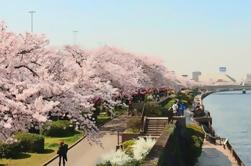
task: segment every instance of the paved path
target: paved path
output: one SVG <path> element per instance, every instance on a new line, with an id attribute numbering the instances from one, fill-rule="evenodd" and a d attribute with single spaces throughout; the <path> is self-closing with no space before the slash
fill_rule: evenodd
<path id="1" fill-rule="evenodd" d="M 231 152 L 223 148 L 223 146 L 219 145 L 215 145 L 208 142 L 209 141 L 204 141 L 202 149 L 202 153 L 198 160 L 198 164 L 197 162 L 196 166 L 238 166 L 237 162 L 235 160 L 230 153 Z"/>
<path id="2" fill-rule="evenodd" d="M 115 149 L 115 148 L 117 144 L 117 131 L 123 131 L 126 127 L 126 123 L 128 119 L 128 115 L 123 115 L 119 117 L 114 119 L 103 126 L 100 130 L 100 137 L 102 144 L 103 147 L 94 144 L 90 145 L 88 141 L 85 139 L 82 141 L 77 145 L 70 150 L 68 152 L 68 162 L 65 166 L 95 166 L 97 161 L 100 157 L 102 155 Z M 49 166 L 58 166 L 58 159 L 57 159 L 52 162 Z"/>

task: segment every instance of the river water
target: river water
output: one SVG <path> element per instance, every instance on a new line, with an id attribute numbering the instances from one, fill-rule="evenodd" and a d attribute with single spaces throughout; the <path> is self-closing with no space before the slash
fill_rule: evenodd
<path id="1" fill-rule="evenodd" d="M 212 94 L 205 98 L 203 102 L 206 110 L 210 111 L 211 115 L 213 119 L 213 126 L 216 132 L 216 134 L 222 137 L 229 138 L 230 142 L 243 161 L 247 166 L 251 166 L 251 91 L 247 91 L 247 94 L 243 94 L 239 91 L 231 92 L 220 92 Z"/>

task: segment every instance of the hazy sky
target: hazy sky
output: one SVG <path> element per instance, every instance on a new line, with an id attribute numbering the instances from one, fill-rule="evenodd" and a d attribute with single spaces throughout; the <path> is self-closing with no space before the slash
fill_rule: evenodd
<path id="1" fill-rule="evenodd" d="M 169 67 L 182 74 L 191 74 L 192 71 L 199 70 L 205 73 L 210 72 L 217 72 L 219 66 L 228 66 L 228 73 L 238 79 L 242 78 L 247 73 L 251 73 L 251 0 L 2 0 L 0 7 L 0 20 L 4 20 L 11 30 L 19 32 L 30 31 L 30 19 L 29 10 L 36 10 L 34 17 L 34 32 L 45 33 L 54 45 L 72 44 L 73 40 L 72 30 L 78 30 L 77 39 L 78 43 L 83 47 L 92 48 L 107 44 L 137 53 L 141 53 L 162 58 Z"/>

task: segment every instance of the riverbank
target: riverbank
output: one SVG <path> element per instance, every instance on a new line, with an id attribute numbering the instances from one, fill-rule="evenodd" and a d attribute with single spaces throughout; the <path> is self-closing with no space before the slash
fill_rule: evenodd
<path id="1" fill-rule="evenodd" d="M 234 157 L 232 156 L 230 151 L 224 148 L 223 146 L 214 144 L 211 143 L 206 140 L 204 140 L 202 148 L 202 152 L 200 157 L 199 158 L 197 163 L 196 166 L 213 166 L 211 165 L 218 166 L 238 166 L 238 164 Z"/>
<path id="2" fill-rule="evenodd" d="M 208 133 L 204 130 L 206 137 L 203 147 L 203 152 L 200 157 L 198 161 L 198 166 L 202 165 L 206 165 L 206 163 L 210 163 L 210 164 L 214 163 L 214 165 L 230 165 L 243 166 L 245 165 L 233 148 L 228 139 L 224 138 L 221 138 L 215 134 L 214 130 L 212 126 L 212 119 L 211 122 L 207 122 L 208 126 L 210 132 Z M 203 103 L 203 99 L 204 99 L 208 96 L 214 92 L 207 92 L 197 96 L 198 103 L 202 105 L 203 110 L 205 113 L 205 107 Z M 209 116 L 211 119 L 210 112 L 209 112 L 205 114 L 205 116 Z M 201 125 L 205 125 L 203 123 L 199 122 Z M 210 153 L 215 155 L 210 155 Z M 219 141 L 221 142 L 217 142 L 217 140 Z M 214 153 L 210 152 L 214 151 Z"/>

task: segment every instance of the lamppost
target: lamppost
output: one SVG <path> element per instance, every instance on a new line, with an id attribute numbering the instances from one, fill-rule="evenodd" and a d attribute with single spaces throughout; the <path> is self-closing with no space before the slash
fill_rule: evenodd
<path id="1" fill-rule="evenodd" d="M 33 16 L 35 12 L 36 14 L 36 11 L 29 11 L 29 12 L 31 16 L 31 32 L 33 32 Z"/>
<path id="2" fill-rule="evenodd" d="M 117 140 L 116 151 L 119 151 L 117 150 L 122 149 L 122 145 L 120 143 L 120 138 L 119 140 L 120 134 L 119 129 L 117 132 Z"/>
<path id="3" fill-rule="evenodd" d="M 77 43 L 77 35 L 78 31 L 76 30 L 74 30 L 72 31 L 73 35 L 73 45 L 76 45 Z"/>

